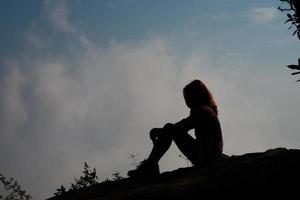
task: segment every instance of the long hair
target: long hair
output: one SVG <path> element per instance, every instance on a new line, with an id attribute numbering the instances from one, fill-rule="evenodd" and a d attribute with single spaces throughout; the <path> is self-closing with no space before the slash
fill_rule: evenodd
<path id="1" fill-rule="evenodd" d="M 215 101 L 211 93 L 202 81 L 198 80 L 193 80 L 193 81 L 184 87 L 183 92 L 184 97 L 187 105 L 189 108 L 202 106 L 205 105 L 209 106 L 215 113 L 217 116 L 218 114 L 218 109 Z"/>

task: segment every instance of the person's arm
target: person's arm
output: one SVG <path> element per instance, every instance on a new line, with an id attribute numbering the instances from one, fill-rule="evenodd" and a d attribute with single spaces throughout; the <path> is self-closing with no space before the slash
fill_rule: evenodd
<path id="1" fill-rule="evenodd" d="M 212 110 L 206 106 L 204 106 L 199 109 L 198 109 L 193 112 L 186 118 L 174 124 L 175 127 L 180 129 L 185 132 L 187 132 L 192 129 L 197 127 L 205 125 L 205 124 L 202 123 L 210 123 L 213 121 L 215 121 L 216 116 Z"/>
<path id="2" fill-rule="evenodd" d="M 155 141 L 160 134 L 167 130 L 172 131 L 174 128 L 178 130 L 179 128 L 180 132 L 187 132 L 192 129 L 194 128 L 194 121 L 195 121 L 194 117 L 190 116 L 174 124 L 170 123 L 165 124 L 163 128 L 153 128 L 150 132 L 150 137 L 152 141 Z"/>
<path id="3" fill-rule="evenodd" d="M 195 128 L 195 125 L 197 122 L 198 121 L 196 116 L 190 115 L 190 116 L 174 124 L 175 128 L 181 129 L 183 132 L 187 132 L 192 129 Z"/>

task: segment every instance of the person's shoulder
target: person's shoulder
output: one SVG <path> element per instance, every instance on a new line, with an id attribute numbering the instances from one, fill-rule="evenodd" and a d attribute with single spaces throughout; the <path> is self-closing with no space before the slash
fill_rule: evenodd
<path id="1" fill-rule="evenodd" d="M 204 117 L 217 117 L 216 113 L 215 112 L 210 106 L 206 105 L 205 105 L 203 106 L 202 106 L 194 110 L 191 114 L 195 116 Z"/>
<path id="2" fill-rule="evenodd" d="M 213 113 L 214 113 L 213 109 L 209 106 L 207 105 L 203 105 L 205 106 L 201 106 L 200 109 L 202 112 Z"/>

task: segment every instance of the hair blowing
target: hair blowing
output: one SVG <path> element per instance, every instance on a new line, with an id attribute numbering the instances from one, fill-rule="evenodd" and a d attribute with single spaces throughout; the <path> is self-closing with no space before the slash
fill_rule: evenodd
<path id="1" fill-rule="evenodd" d="M 184 87 L 183 92 L 184 97 L 186 101 L 188 107 L 192 108 L 193 107 L 199 107 L 205 105 L 209 106 L 216 114 L 217 116 L 218 114 L 218 109 L 215 101 L 211 93 L 202 81 L 198 80 L 193 80 L 193 81 Z"/>

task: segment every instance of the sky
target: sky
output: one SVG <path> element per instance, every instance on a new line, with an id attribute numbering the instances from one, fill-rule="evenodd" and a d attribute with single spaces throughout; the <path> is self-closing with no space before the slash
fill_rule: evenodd
<path id="1" fill-rule="evenodd" d="M 44 199 L 50 197 L 61 184 L 68 188 L 75 177 L 79 177 L 85 162 L 96 169 L 101 182 L 112 177 L 112 173 L 119 172 L 125 177 L 128 170 L 133 169 L 132 160 L 128 158 L 131 154 L 137 154 L 136 158 L 139 162 L 147 157 L 152 147 L 148 134 L 153 127 L 162 127 L 166 122 L 174 123 L 189 115 L 182 96 L 182 88 L 193 79 L 201 79 L 213 93 L 219 108 L 224 141 L 224 153 L 231 155 L 239 155 L 251 152 L 258 152 L 277 147 L 300 148 L 299 119 L 300 85 L 296 83 L 297 77 L 290 75 L 291 71 L 284 66 L 297 63 L 300 42 L 284 22 L 287 16 L 277 10 L 280 0 L 209 0 L 189 0 L 185 1 L 173 0 L 92 0 L 88 1 L 80 0 L 0 0 L 0 173 L 17 179 L 24 189 L 36 199 Z M 188 165 L 174 144 L 160 162 L 161 172 L 170 171 Z"/>

